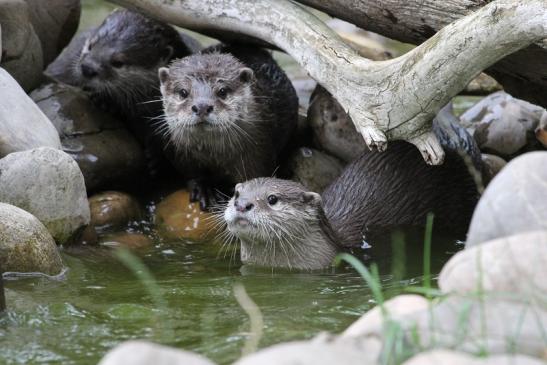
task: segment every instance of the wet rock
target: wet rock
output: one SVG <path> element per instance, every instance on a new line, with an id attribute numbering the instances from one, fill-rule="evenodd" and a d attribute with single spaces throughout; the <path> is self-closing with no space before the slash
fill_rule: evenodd
<path id="1" fill-rule="evenodd" d="M 130 195 L 122 192 L 114 191 L 108 191 L 96 194 L 89 198 L 89 202 L 91 215 L 91 225 L 98 228 L 103 228 L 117 226 L 124 226 L 133 221 L 137 221 L 143 218 L 144 213 L 137 199 Z"/>
<path id="2" fill-rule="evenodd" d="M 444 292 L 456 292 L 460 293 L 475 292 L 480 289 L 486 291 L 507 292 L 513 295 L 547 295 L 547 265 L 547 230 L 539 231 L 522 233 L 489 241 L 459 252 L 444 265 L 439 278 L 439 287 Z"/>
<path id="3" fill-rule="evenodd" d="M 70 156 L 61 151 L 47 147 L 43 147 L 28 151 L 12 153 L 0 160 L 0 201 L 12 204 L 33 214 L 45 225 L 55 240 L 60 244 L 66 243 L 81 229 L 90 222 L 90 213 L 85 186 L 82 174 L 78 166 Z"/>
<path id="4" fill-rule="evenodd" d="M 316 192 L 321 193 L 335 178 L 339 176 L 343 169 L 344 165 L 338 159 L 320 151 L 305 147 L 301 147 L 291 157 L 289 163 L 292 174 L 292 179 L 299 182 L 310 190 Z"/>
<path id="5" fill-rule="evenodd" d="M 88 225 L 80 232 L 80 234 L 75 237 L 74 238 L 71 242 L 74 245 L 89 245 L 89 246 L 98 244 L 98 235 L 96 231 L 94 226 Z"/>
<path id="6" fill-rule="evenodd" d="M 120 232 L 107 235 L 100 240 L 100 245 L 104 246 L 115 247 L 124 247 L 130 249 L 139 249 L 148 248 L 153 246 L 153 241 L 149 237 L 145 235 L 140 233 L 126 232 Z"/>
<path id="7" fill-rule="evenodd" d="M 309 341 L 298 341 L 283 343 L 266 348 L 250 355 L 244 357 L 234 363 L 234 365 L 309 365 L 337 364 L 352 365 L 375 364 L 378 358 L 381 348 L 381 343 L 374 339 L 348 338 L 341 338 L 322 334 Z"/>
<path id="8" fill-rule="evenodd" d="M 485 98 L 461 115 L 461 122 L 473 136 L 482 151 L 505 157 L 510 157 L 523 152 L 542 149 L 541 145 L 534 135 L 535 130 L 545 109 L 515 98 L 504 92 L 497 92 Z"/>
<path id="9" fill-rule="evenodd" d="M 45 66 L 54 60 L 57 56 L 70 41 L 78 28 L 81 9 L 80 0 L 50 0 L 46 1 L 40 0 L 26 0 L 29 7 L 30 19 L 34 29 L 40 40 L 43 54 L 43 61 Z"/>
<path id="10" fill-rule="evenodd" d="M 4 272 L 12 271 L 17 272 L 41 272 L 50 275 L 57 275 L 62 271 L 63 265 L 60 255 L 53 239 L 44 225 L 35 217 L 31 214 L 10 204 L 0 203 L 0 266 Z"/>
<path id="11" fill-rule="evenodd" d="M 547 196 L 547 152 L 531 152 L 518 157 L 510 162 L 490 183 L 477 204 L 471 221 L 466 243 L 466 247 L 471 247 L 478 244 L 498 238 L 504 237 L 523 232 L 547 229 L 547 199 L 541 198 Z"/>
<path id="12" fill-rule="evenodd" d="M 537 128 L 536 127 L 535 133 L 536 137 L 541 144 L 546 148 L 547 148 L 547 111 L 544 111 L 541 118 Z"/>
<path id="13" fill-rule="evenodd" d="M 83 173 L 88 191 L 96 191 L 100 189 L 110 189 L 123 186 L 143 174 L 145 163 L 144 153 L 138 142 L 124 126 L 109 115 L 95 107 L 84 92 L 68 85 L 56 84 L 47 84 L 32 93 L 31 96 L 43 112 L 49 117 L 61 137 L 63 149 L 75 159 Z"/>
<path id="14" fill-rule="evenodd" d="M 190 352 L 164 346 L 145 341 L 134 340 L 122 343 L 118 345 L 106 354 L 99 363 L 99 365 L 124 365 L 128 364 L 135 365 L 147 365 L 151 364 L 158 365 L 215 365 L 211 361 L 197 354 Z"/>
<path id="15" fill-rule="evenodd" d="M 545 363 L 539 359 L 527 356 L 509 354 L 480 357 L 473 356 L 468 354 L 447 349 L 438 349 L 421 353 L 418 354 L 403 363 L 403 365 L 436 365 L 440 364 L 447 365 L 538 365 Z"/>
<path id="16" fill-rule="evenodd" d="M 199 240 L 204 240 L 214 237 L 218 232 L 215 228 L 215 220 L 211 213 L 206 213 L 201 211 L 198 203 L 190 203 L 188 190 L 181 190 L 171 194 L 159 203 L 156 208 L 154 221 L 159 234 L 164 240 L 169 241 L 184 239 Z"/>
<path id="17" fill-rule="evenodd" d="M 60 140 L 57 131 L 49 120 L 26 94 L 12 77 L 4 70 L 0 67 L 0 158 L 5 156 L 10 153 L 45 146 L 56 148 L 61 148 Z"/>
<path id="18" fill-rule="evenodd" d="M 492 180 L 501 170 L 501 169 L 505 167 L 507 163 L 505 160 L 498 156 L 489 154 L 482 154 L 483 172 L 483 181 L 485 185 L 488 185 Z"/>
<path id="19" fill-rule="evenodd" d="M 31 22 L 28 3 L 24 0 L 2 0 L 0 3 L 0 23 L 2 26 L 1 38 L 2 36 L 2 62 L 0 66 L 4 68 L 21 86 L 27 92 L 38 86 L 42 79 L 43 60 L 41 43 Z"/>

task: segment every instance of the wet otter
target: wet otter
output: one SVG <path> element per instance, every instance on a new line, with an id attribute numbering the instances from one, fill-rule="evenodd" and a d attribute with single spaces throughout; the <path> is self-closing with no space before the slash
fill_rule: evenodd
<path id="1" fill-rule="evenodd" d="M 367 152 L 347 166 L 340 176 L 325 190 L 322 196 L 308 191 L 298 183 L 281 179 L 263 178 L 251 180 L 236 186 L 235 193 L 224 212 L 224 219 L 230 232 L 241 241 L 241 261 L 258 265 L 304 269 L 319 269 L 329 265 L 337 252 L 342 248 L 361 245 L 364 240 L 373 244 L 375 237 L 397 228 L 405 226 L 424 226 L 428 212 L 435 213 L 435 227 L 441 230 L 445 229 L 461 234 L 466 230 L 478 197 L 477 189 L 464 161 L 455 153 L 448 150 L 443 166 L 430 166 L 423 161 L 419 152 L 408 142 L 392 142 L 386 152 Z"/>
<path id="2" fill-rule="evenodd" d="M 298 100 L 291 82 L 269 53 L 262 49 L 240 45 L 217 45 L 197 54 L 172 62 L 168 67 L 159 70 L 165 117 L 165 133 L 169 140 L 168 148 L 171 162 L 193 182 L 192 198 L 199 201 L 203 209 L 218 201 L 211 188 L 218 188 L 227 191 L 237 182 L 261 176 L 271 176 L 275 171 L 277 158 L 294 130 L 297 122 Z"/>

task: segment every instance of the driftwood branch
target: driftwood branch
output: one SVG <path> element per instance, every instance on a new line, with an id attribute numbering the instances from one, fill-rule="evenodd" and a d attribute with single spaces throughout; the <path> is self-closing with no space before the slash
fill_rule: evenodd
<path id="1" fill-rule="evenodd" d="M 481 71 L 511 53 L 547 37 L 547 2 L 543 0 L 496 0 L 467 16 L 447 26 L 427 41 L 407 54 L 393 60 L 376 62 L 361 57 L 321 21 L 296 3 L 286 0 L 112 0 L 112 2 L 147 14 L 161 20 L 194 30 L 228 30 L 262 39 L 286 51 L 316 80 L 331 93 L 348 113 L 369 147 L 385 150 L 388 139 L 402 139 L 417 145 L 427 163 L 436 164 L 443 163 L 444 152 L 431 130 L 431 121 L 440 108 L 444 105 Z"/>

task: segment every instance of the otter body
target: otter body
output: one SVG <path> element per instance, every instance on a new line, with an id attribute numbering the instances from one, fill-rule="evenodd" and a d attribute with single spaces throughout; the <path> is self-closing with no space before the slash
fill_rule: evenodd
<path id="1" fill-rule="evenodd" d="M 431 212 L 435 214 L 435 228 L 461 233 L 465 232 L 478 198 L 477 189 L 465 163 L 457 153 L 447 151 L 444 165 L 432 166 L 426 164 L 419 153 L 410 143 L 402 142 L 392 142 L 386 152 L 367 152 L 346 167 L 342 174 L 320 195 L 307 191 L 301 184 L 290 181 L 266 178 L 252 180 L 236 186 L 235 194 L 229 202 L 224 214 L 228 230 L 240 240 L 242 261 L 259 265 L 305 269 L 319 269 L 329 265 L 339 249 L 360 246 L 364 240 L 374 245 L 374 237 L 384 235 L 397 228 L 425 226 L 427 214 Z"/>
<path id="2" fill-rule="evenodd" d="M 261 176 L 271 176 L 275 170 L 278 156 L 287 143 L 297 124 L 298 99 L 290 81 L 268 52 L 252 47 L 219 45 L 205 50 L 201 53 L 177 60 L 159 71 L 164 108 L 166 136 L 169 140 L 168 147 L 171 162 L 182 173 L 197 183 L 193 196 L 204 208 L 215 201 L 211 188 L 230 189 L 237 182 Z"/>

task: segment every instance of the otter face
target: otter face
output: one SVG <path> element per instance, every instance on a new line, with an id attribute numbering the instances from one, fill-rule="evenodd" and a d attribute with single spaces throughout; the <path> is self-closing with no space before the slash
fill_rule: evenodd
<path id="1" fill-rule="evenodd" d="M 254 104 L 251 86 L 254 79 L 253 71 L 245 66 L 231 55 L 214 53 L 194 55 L 175 61 L 167 68 L 159 68 L 159 75 L 163 100 L 165 118 L 172 138 L 184 143 L 182 136 L 203 138 L 204 134 L 219 133 L 227 134 L 231 132 L 235 134 L 244 133 L 244 125 L 255 122 L 246 118 Z M 209 139 L 212 143 L 221 142 L 217 139 Z"/>

